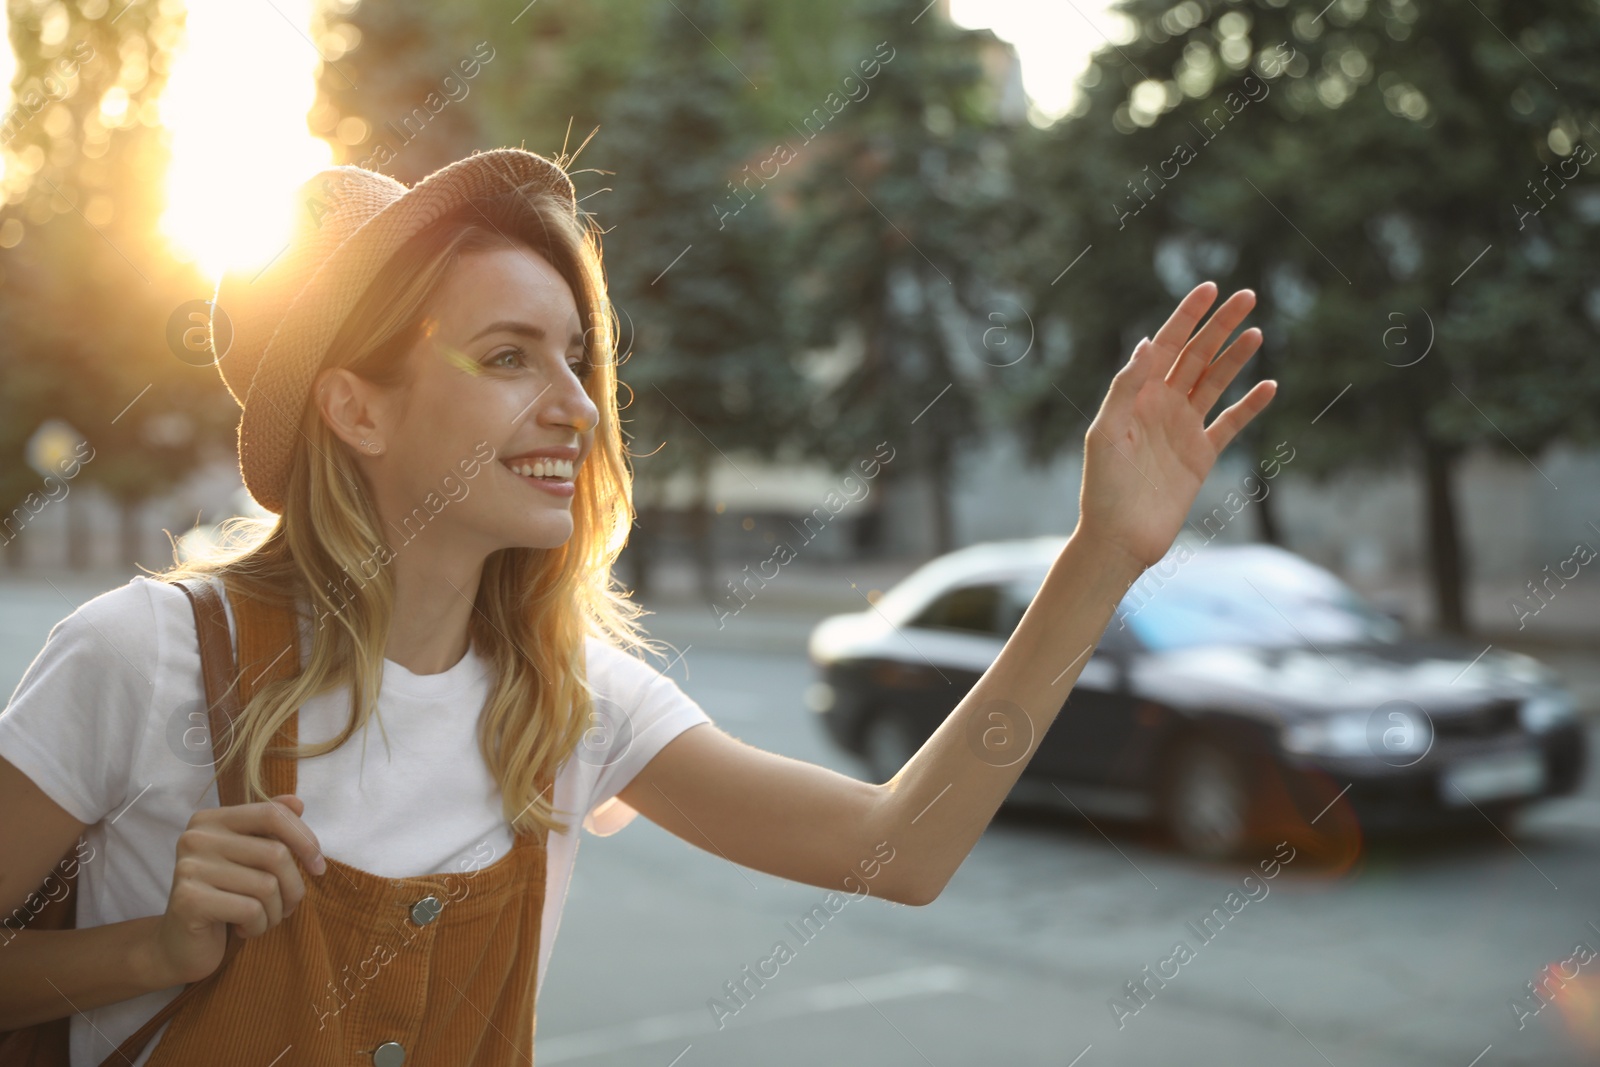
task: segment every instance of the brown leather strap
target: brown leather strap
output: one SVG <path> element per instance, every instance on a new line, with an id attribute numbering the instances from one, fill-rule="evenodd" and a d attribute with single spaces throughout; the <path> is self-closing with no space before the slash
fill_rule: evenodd
<path id="1" fill-rule="evenodd" d="M 214 762 L 233 740 L 235 725 L 242 710 L 243 702 L 237 689 L 238 681 L 226 611 L 220 596 L 209 581 L 175 583 L 190 597 L 194 611 L 201 656 L 202 674 L 207 705 Z M 237 774 L 226 774 L 218 779 L 219 806 L 230 806 L 243 803 L 242 777 Z"/>
<path id="2" fill-rule="evenodd" d="M 191 600 L 196 623 L 214 762 L 233 737 L 233 731 L 242 709 L 226 610 L 219 595 L 209 581 L 175 582 Z M 102 1067 L 114 1067 L 134 1062 L 154 1035 L 196 991 L 223 971 L 243 941 L 229 923 L 223 960 L 210 976 L 189 984 L 114 1050 L 102 1063 Z M 241 765 L 235 762 L 217 780 L 220 807 L 243 803 L 244 789 Z"/>

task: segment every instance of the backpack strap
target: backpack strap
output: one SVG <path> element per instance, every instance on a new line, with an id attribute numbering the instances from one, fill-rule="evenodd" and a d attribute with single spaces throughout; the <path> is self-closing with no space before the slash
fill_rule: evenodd
<path id="1" fill-rule="evenodd" d="M 174 582 L 191 600 L 196 624 L 214 761 L 233 739 L 235 726 L 250 698 L 264 683 L 298 672 L 298 645 L 294 613 L 238 590 L 232 582 L 227 586 L 239 624 L 240 668 L 236 664 L 226 610 L 213 584 L 203 579 Z M 243 943 L 232 924 L 228 924 L 223 960 L 210 976 L 189 984 L 103 1060 L 102 1067 L 121 1067 L 137 1058 L 154 1035 L 194 993 L 223 971 Z M 235 761 L 217 780 L 220 807 L 244 803 L 243 767 Z"/>

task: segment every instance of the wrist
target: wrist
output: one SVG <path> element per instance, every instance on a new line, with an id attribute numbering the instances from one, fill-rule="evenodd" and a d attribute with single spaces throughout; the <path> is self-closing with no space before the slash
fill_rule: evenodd
<path id="1" fill-rule="evenodd" d="M 128 921 L 129 937 L 126 955 L 128 970 L 145 993 L 170 988 L 184 983 L 181 978 L 172 973 L 160 950 L 159 938 L 162 916 L 151 916 Z"/>
<path id="2" fill-rule="evenodd" d="M 1070 536 L 1069 543 L 1076 544 L 1104 573 L 1120 582 L 1123 590 L 1132 585 L 1150 566 L 1134 555 L 1124 544 L 1115 539 L 1100 536 L 1086 529 L 1080 524 Z"/>

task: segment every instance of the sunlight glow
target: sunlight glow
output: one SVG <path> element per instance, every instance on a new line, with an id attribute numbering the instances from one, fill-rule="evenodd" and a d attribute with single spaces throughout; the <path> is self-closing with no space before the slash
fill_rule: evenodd
<path id="1" fill-rule="evenodd" d="M 0 126 L 8 125 L 12 117 L 12 110 L 16 102 L 12 90 L 12 84 L 17 70 L 17 58 L 8 33 L 6 39 L 0 46 Z M 0 151 L 0 190 L 4 190 L 4 180 L 9 166 L 8 153 Z"/>
<path id="2" fill-rule="evenodd" d="M 314 0 L 276 0 L 272 4 L 241 3 L 236 0 L 189 0 L 185 36 L 159 104 L 162 125 L 168 130 L 173 160 L 166 178 L 166 209 L 160 224 L 177 257 L 194 263 L 212 281 L 226 268 L 268 263 L 289 239 L 292 206 L 289 195 L 299 183 L 333 162 L 331 146 L 311 133 L 305 117 L 314 102 L 320 57 L 311 39 Z"/>
<path id="3" fill-rule="evenodd" d="M 1112 0 L 950 0 L 949 8 L 953 22 L 967 28 L 986 27 L 1015 47 L 1021 64 L 1025 90 L 1031 101 L 1030 120 L 1035 126 L 1044 126 L 1066 115 L 1077 98 L 1076 78 L 1083 72 L 1092 54 L 1127 32 L 1126 18 L 1109 10 Z"/>

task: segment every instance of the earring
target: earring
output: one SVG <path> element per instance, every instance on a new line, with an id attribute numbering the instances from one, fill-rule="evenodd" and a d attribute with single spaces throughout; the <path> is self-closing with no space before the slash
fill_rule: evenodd
<path id="1" fill-rule="evenodd" d="M 360 446 L 370 454 L 375 455 L 381 454 L 383 447 L 381 443 L 375 442 L 370 442 L 366 439 L 361 439 Z"/>

